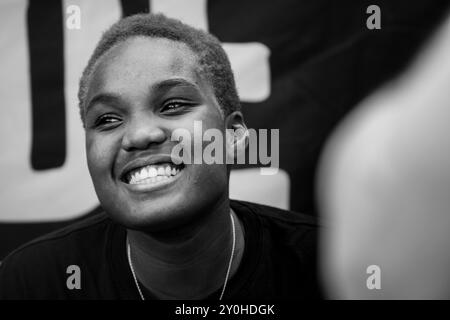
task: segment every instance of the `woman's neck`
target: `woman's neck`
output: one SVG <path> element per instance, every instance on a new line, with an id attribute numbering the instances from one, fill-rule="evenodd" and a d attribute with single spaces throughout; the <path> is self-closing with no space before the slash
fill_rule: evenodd
<path id="1" fill-rule="evenodd" d="M 194 222 L 168 234 L 151 234 L 133 230 L 128 230 L 127 238 L 131 249 L 131 258 L 136 275 L 140 282 L 157 297 L 163 299 L 202 299 L 223 286 L 231 255 L 233 239 L 232 224 L 230 213 L 234 216 L 236 248 L 230 273 L 230 279 L 236 270 L 242 257 L 244 242 L 243 230 L 242 225 L 236 215 L 231 211 L 228 201 L 214 212 L 204 215 Z"/>

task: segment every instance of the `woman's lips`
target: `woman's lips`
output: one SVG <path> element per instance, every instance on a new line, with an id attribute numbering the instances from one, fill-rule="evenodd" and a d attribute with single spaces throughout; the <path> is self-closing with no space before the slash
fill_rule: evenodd
<path id="1" fill-rule="evenodd" d="M 133 181 L 133 183 L 128 183 L 124 181 L 121 181 L 126 187 L 129 190 L 135 192 L 148 192 L 167 187 L 174 183 L 183 175 L 184 171 L 184 166 L 181 167 L 183 168 L 179 168 L 175 175 L 170 174 L 170 176 L 166 175 L 158 175 L 154 177 L 150 177 L 142 178 L 137 181 Z"/>
<path id="2" fill-rule="evenodd" d="M 170 179 L 178 174 L 182 170 L 184 166 L 180 165 L 176 165 L 167 161 L 166 163 L 151 164 L 131 170 L 124 175 L 121 180 L 126 183 L 129 184 L 155 183 L 166 179 Z"/>

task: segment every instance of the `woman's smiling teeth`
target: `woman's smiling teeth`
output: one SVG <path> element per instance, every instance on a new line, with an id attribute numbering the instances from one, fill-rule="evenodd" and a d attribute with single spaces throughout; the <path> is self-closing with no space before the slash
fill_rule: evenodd
<path id="1" fill-rule="evenodd" d="M 154 165 L 150 165 L 132 170 L 126 175 L 126 182 L 130 184 L 149 184 L 170 179 L 179 173 L 181 169 L 173 164 L 168 163 L 166 164 Z"/>

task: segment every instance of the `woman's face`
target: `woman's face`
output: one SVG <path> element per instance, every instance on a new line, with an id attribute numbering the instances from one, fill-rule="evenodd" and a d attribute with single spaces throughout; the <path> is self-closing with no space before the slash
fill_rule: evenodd
<path id="1" fill-rule="evenodd" d="M 226 164 L 183 164 L 178 166 L 171 162 L 172 149 L 179 142 L 171 140 L 171 133 L 176 129 L 182 128 L 188 130 L 193 138 L 194 121 L 201 121 L 203 129 L 216 128 L 225 134 L 225 124 L 212 88 L 199 73 L 195 55 L 186 44 L 161 38 L 135 37 L 117 44 L 100 58 L 92 75 L 86 100 L 85 115 L 87 160 L 89 169 L 97 195 L 103 207 L 114 220 L 132 229 L 158 230 L 169 229 L 185 223 L 205 212 L 212 212 L 228 200 L 228 178 Z"/>

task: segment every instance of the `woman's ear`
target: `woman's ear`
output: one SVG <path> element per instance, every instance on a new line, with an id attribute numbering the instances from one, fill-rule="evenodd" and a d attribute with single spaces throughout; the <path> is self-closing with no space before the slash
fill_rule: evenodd
<path id="1" fill-rule="evenodd" d="M 245 150 L 247 147 L 249 139 L 249 134 L 248 130 L 244 121 L 244 117 L 240 111 L 234 111 L 228 115 L 225 119 L 226 135 L 226 139 L 227 147 L 226 149 L 227 155 L 231 160 L 237 156 L 239 160 L 240 159 L 245 156 Z M 237 155 L 235 154 L 235 150 L 237 150 Z"/>

